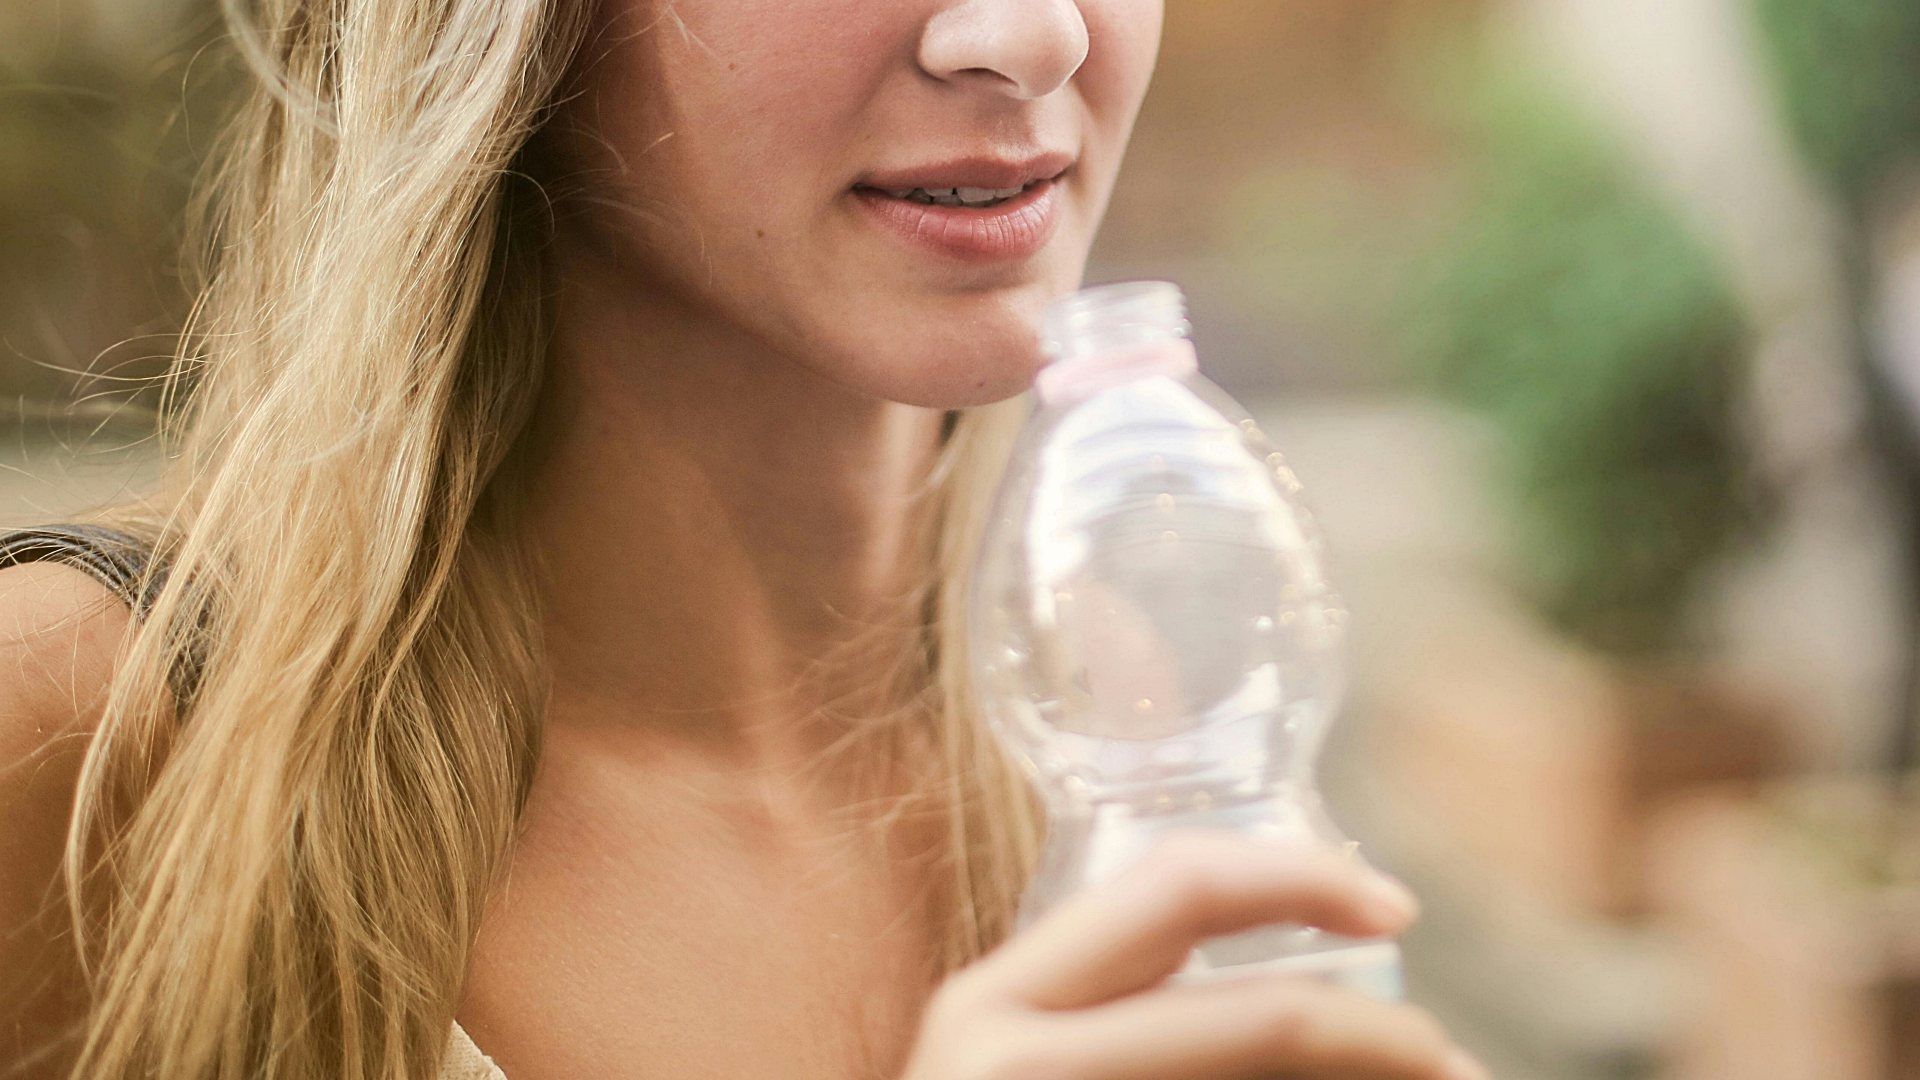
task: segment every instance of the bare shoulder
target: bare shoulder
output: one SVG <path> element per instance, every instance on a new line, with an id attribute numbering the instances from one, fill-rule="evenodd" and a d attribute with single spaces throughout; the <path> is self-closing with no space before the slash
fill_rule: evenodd
<path id="1" fill-rule="evenodd" d="M 132 615 L 117 595 L 82 570 L 49 561 L 0 569 L 0 770 L 48 750 L 48 742 L 90 732 L 117 655 L 132 622 Z M 0 784 L 0 806 L 4 806 L 7 785 Z"/>
<path id="2" fill-rule="evenodd" d="M 82 571 L 57 563 L 34 563 L 0 569 L 0 1061 L 28 1061 L 27 1076 L 56 1075 L 58 1054 L 32 1065 L 47 1036 L 71 1025 L 83 1008 L 77 968 L 66 932 L 59 870 L 81 762 L 97 722 L 115 662 L 133 617 L 113 592 Z"/>

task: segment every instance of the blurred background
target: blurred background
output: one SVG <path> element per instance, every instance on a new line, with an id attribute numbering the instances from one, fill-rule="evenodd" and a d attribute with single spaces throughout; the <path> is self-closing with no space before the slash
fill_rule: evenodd
<path id="1" fill-rule="evenodd" d="M 1327 789 L 1351 833 L 1426 896 L 1428 916 L 1407 943 L 1410 988 L 1507 1080 L 1909 1080 L 1920 1076 L 1920 804 L 1914 795 L 1920 692 L 1920 3 L 1893 0 L 1174 0 L 1162 62 L 1090 278 L 1169 277 L 1188 289 L 1204 368 L 1260 416 L 1320 510 L 1358 636 L 1352 697 L 1326 764 Z M 175 266 L 186 198 L 235 79 L 212 0 L 70 0 L 0 7 L 0 524 L 48 520 L 141 483 L 151 460 L 134 380 L 159 370 L 185 303 Z"/>

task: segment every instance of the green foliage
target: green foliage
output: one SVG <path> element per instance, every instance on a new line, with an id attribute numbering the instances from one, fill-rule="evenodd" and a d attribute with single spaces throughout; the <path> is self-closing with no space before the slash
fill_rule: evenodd
<path id="1" fill-rule="evenodd" d="M 1753 0 L 1761 46 L 1776 81 L 1785 120 L 1807 159 L 1836 186 L 1843 199 L 1856 207 L 1869 200 L 1893 163 L 1920 152 L 1920 4 L 1912 0 Z"/>
<path id="2" fill-rule="evenodd" d="M 1555 101 L 1541 84 L 1479 75 L 1454 120 L 1474 152 L 1468 172 L 1468 210 L 1434 252 L 1414 293 L 1411 343 L 1418 360 L 1452 393 L 1490 417 L 1501 429 L 1522 518 L 1520 553 L 1545 607 L 1575 633 L 1610 650 L 1640 654 L 1680 646 L 1679 617 L 1693 579 L 1751 524 L 1753 516 L 1733 404 L 1746 342 L 1743 316 L 1714 261 L 1657 198 L 1637 186 L 1618 157 L 1571 108 Z"/>

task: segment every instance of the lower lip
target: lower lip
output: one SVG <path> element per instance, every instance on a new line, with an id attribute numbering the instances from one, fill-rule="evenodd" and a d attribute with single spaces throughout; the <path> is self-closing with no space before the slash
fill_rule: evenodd
<path id="1" fill-rule="evenodd" d="M 980 208 L 920 203 L 893 197 L 877 190 L 863 187 L 852 189 L 857 201 L 874 221 L 917 248 L 973 263 L 1025 259 L 1045 248 L 1057 224 L 1058 206 L 1054 180 L 1041 180 L 1001 204 Z"/>

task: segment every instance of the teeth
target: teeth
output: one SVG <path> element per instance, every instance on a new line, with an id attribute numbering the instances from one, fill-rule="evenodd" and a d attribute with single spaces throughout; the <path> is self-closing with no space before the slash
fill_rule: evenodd
<path id="1" fill-rule="evenodd" d="M 973 203 L 982 203 L 1013 196 L 1019 194 L 1022 188 L 1018 187 L 1007 189 L 994 189 L 961 187 L 956 189 L 957 196 L 964 202 Z"/>
<path id="2" fill-rule="evenodd" d="M 979 206 L 991 205 L 1020 194 L 1026 188 L 1018 187 L 995 189 L 972 187 L 945 187 L 939 188 L 887 189 L 887 194 L 893 197 L 928 204 Z"/>

